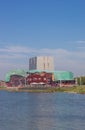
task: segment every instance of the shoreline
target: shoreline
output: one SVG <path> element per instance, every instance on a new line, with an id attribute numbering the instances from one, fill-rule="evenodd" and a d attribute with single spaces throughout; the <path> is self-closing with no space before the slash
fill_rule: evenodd
<path id="1" fill-rule="evenodd" d="M 84 86 L 80 86 L 66 87 L 38 87 L 40 88 L 36 87 L 21 87 L 23 88 L 19 87 L 0 87 L 0 90 L 4 91 L 15 92 L 25 92 L 38 93 L 52 93 L 57 92 L 55 93 L 60 92 L 70 93 L 79 94 L 85 94 L 85 84 Z"/>

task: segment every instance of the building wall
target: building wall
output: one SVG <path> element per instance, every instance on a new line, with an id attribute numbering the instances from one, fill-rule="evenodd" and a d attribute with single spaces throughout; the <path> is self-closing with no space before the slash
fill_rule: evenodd
<path id="1" fill-rule="evenodd" d="M 53 57 L 49 56 L 39 56 L 37 57 L 33 57 L 29 59 L 29 70 L 35 70 L 33 69 L 42 70 L 48 70 L 53 71 L 54 70 L 54 66 Z"/>
<path id="2" fill-rule="evenodd" d="M 37 57 L 33 57 L 29 59 L 29 70 L 35 70 L 37 67 Z"/>
<path id="3" fill-rule="evenodd" d="M 61 80 L 65 80 L 63 81 L 67 80 L 65 81 L 70 80 L 74 80 L 74 76 L 72 72 L 66 71 L 54 71 L 54 80 L 56 81 Z"/>
<path id="4" fill-rule="evenodd" d="M 26 80 L 28 85 L 29 84 L 50 84 L 52 81 L 52 73 L 40 72 L 42 73 L 31 73 L 27 76 Z"/>

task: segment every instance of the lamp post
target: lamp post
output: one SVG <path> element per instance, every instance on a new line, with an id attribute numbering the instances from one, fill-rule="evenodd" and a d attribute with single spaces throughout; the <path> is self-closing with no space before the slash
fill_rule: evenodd
<path id="1" fill-rule="evenodd" d="M 61 78 L 60 80 L 60 88 L 61 86 Z"/>
<path id="2" fill-rule="evenodd" d="M 78 81 L 76 77 L 75 80 L 75 84 L 78 85 Z"/>
<path id="3" fill-rule="evenodd" d="M 27 72 L 25 72 L 25 88 L 26 86 L 26 80 Z"/>
<path id="4" fill-rule="evenodd" d="M 81 85 L 81 75 L 79 79 L 80 79 L 80 87 Z"/>

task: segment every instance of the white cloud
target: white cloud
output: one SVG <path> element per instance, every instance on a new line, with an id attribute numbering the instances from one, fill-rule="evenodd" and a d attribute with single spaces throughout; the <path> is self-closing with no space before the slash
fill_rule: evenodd
<path id="1" fill-rule="evenodd" d="M 1 55 L 0 56 L 0 61 L 2 59 L 6 60 L 7 59 L 18 59 L 25 58 L 27 56 L 23 54 L 3 54 Z"/>
<path id="2" fill-rule="evenodd" d="M 78 40 L 74 41 L 68 41 L 68 43 L 75 44 L 85 44 L 85 40 Z"/>
<path id="3" fill-rule="evenodd" d="M 81 40 L 80 41 L 76 41 L 76 43 L 83 44 L 85 44 L 85 41 Z"/>

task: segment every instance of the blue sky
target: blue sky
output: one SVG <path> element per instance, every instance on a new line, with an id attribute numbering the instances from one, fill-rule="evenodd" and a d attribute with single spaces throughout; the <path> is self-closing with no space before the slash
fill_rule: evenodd
<path id="1" fill-rule="evenodd" d="M 29 57 L 33 56 L 42 55 L 51 55 L 54 57 L 55 63 L 55 69 L 58 70 L 64 70 L 71 71 L 76 75 L 85 75 L 85 0 L 0 0 L 0 70 L 1 74 L 0 75 L 0 79 L 4 79 L 7 72 L 14 69 L 28 69 L 28 63 Z"/>

